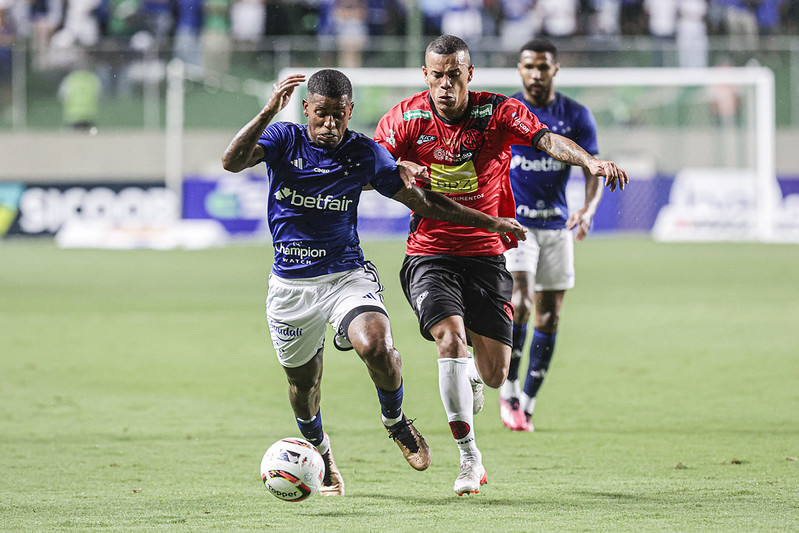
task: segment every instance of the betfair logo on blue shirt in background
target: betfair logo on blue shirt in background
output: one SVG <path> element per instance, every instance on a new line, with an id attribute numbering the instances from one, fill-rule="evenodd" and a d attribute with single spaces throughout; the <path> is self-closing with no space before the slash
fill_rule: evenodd
<path id="1" fill-rule="evenodd" d="M 519 168 L 523 171 L 545 172 L 560 171 L 567 168 L 567 165 L 550 157 L 543 157 L 539 159 L 534 159 L 530 160 L 523 156 L 519 155 L 514 155 L 511 160 L 510 168 L 515 169 Z"/>

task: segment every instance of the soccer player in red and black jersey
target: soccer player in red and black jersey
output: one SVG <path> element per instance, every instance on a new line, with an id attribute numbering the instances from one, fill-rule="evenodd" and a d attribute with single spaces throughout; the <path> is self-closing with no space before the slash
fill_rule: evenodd
<path id="1" fill-rule="evenodd" d="M 517 243 L 508 236 L 426 218 L 412 213 L 405 260 L 400 273 L 403 289 L 419 320 L 422 336 L 437 343 L 440 392 L 451 430 L 460 451 L 461 468 L 453 488 L 458 495 L 478 492 L 487 479 L 473 429 L 473 415 L 483 407 L 482 384 L 497 388 L 504 382 L 508 373 L 512 341 L 512 279 L 505 267 L 503 252 Z M 466 43 L 456 36 L 444 35 L 433 40 L 426 49 L 423 73 L 429 89 L 403 100 L 384 115 L 376 128 L 375 140 L 387 148 L 395 158 L 421 165 L 418 175 L 428 177 L 420 185 L 445 194 L 459 203 L 497 217 L 515 217 L 515 206 L 508 176 L 511 145 L 528 144 L 551 155 L 556 160 L 588 169 L 594 175 L 602 176 L 612 191 L 628 182 L 627 173 L 613 162 L 595 159 L 571 140 L 551 132 L 521 102 L 496 93 L 468 91 L 474 68 Z M 472 359 L 467 345 L 471 344 L 475 353 Z"/>

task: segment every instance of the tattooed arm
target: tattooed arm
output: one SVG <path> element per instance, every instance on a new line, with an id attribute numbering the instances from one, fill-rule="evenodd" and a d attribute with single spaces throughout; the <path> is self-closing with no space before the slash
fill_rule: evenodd
<path id="1" fill-rule="evenodd" d="M 236 172 L 255 166 L 265 155 L 263 148 L 257 144 L 263 131 L 279 111 L 287 105 L 294 90 L 299 84 L 305 81 L 305 76 L 297 74 L 289 76 L 274 85 L 272 95 L 264 108 L 246 125 L 239 131 L 230 143 L 224 153 L 222 159 L 223 166 L 227 171 Z"/>
<path id="2" fill-rule="evenodd" d="M 557 160 L 570 165 L 580 166 L 595 176 L 601 176 L 605 178 L 605 186 L 609 187 L 611 191 L 615 191 L 617 184 L 622 191 L 628 182 L 627 173 L 614 162 L 596 159 L 589 154 L 573 141 L 550 131 L 544 134 L 539 140 L 536 148 L 544 151 Z"/>
<path id="3" fill-rule="evenodd" d="M 421 216 L 461 225 L 485 229 L 494 233 L 499 233 L 505 241 L 510 241 L 506 234 L 510 234 L 519 240 L 526 240 L 527 229 L 513 218 L 495 217 L 474 209 L 466 207 L 444 195 L 424 189 L 414 185 L 410 188 L 403 188 L 391 198 L 404 204 Z"/>

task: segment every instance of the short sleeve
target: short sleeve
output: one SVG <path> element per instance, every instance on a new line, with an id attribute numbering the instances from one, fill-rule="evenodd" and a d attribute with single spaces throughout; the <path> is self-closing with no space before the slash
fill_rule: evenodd
<path id="1" fill-rule="evenodd" d="M 402 123 L 397 121 L 396 117 L 399 112 L 397 105 L 384 115 L 380 120 L 376 128 L 374 139 L 377 143 L 389 151 L 392 156 L 396 159 L 401 158 L 405 152 L 403 133 L 400 127 Z"/>
<path id="2" fill-rule="evenodd" d="M 509 98 L 499 107 L 497 121 L 498 119 L 500 129 L 504 130 L 511 137 L 511 141 L 507 144 L 522 144 L 535 147 L 538 141 L 543 134 L 549 130 L 546 125 L 540 122 L 537 116 L 530 111 L 524 104 L 513 98 Z"/>
<path id="3" fill-rule="evenodd" d="M 374 142 L 375 171 L 374 176 L 370 181 L 370 185 L 382 195 L 390 198 L 394 196 L 404 185 L 394 158 L 390 152 L 384 147 Z"/>
<path id="4" fill-rule="evenodd" d="M 263 161 L 270 165 L 274 163 L 287 149 L 290 144 L 291 131 L 288 123 L 280 122 L 268 125 L 259 139 L 258 144 L 264 148 L 265 154 Z"/>

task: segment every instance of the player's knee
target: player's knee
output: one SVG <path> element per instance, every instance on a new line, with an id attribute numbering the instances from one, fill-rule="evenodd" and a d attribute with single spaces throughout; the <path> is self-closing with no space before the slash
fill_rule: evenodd
<path id="1" fill-rule="evenodd" d="M 549 311 L 536 314 L 535 327 L 539 332 L 551 334 L 557 331 L 559 319 L 559 313 L 552 311 Z"/>
<path id="2" fill-rule="evenodd" d="M 369 365 L 378 367 L 387 366 L 392 366 L 395 359 L 398 355 L 391 342 L 390 338 L 378 336 L 371 336 L 354 345 L 361 359 Z"/>
<path id="3" fill-rule="evenodd" d="M 483 355 L 487 352 L 481 352 L 480 356 L 475 358 L 475 362 L 481 379 L 485 385 L 491 388 L 499 388 L 504 382 L 507 377 L 509 368 L 510 358 L 497 353 L 493 356 Z"/>
<path id="4" fill-rule="evenodd" d="M 481 376 L 485 385 L 491 388 L 496 389 L 500 387 L 504 382 L 508 372 L 503 373 L 497 373 L 487 377 Z"/>
<path id="5" fill-rule="evenodd" d="M 500 363 L 493 366 L 485 372 L 485 376 L 481 371 L 481 377 L 485 385 L 491 388 L 499 388 L 504 382 L 508 373 L 509 365 Z"/>
<path id="6" fill-rule="evenodd" d="M 434 336 L 439 356 L 442 357 L 456 358 L 460 356 L 465 355 L 468 350 L 468 346 L 466 337 L 454 331 L 445 331 Z"/>
<path id="7" fill-rule="evenodd" d="M 534 303 L 532 299 L 523 296 L 513 295 L 516 296 L 512 300 L 514 311 L 513 319 L 516 324 L 523 324 L 528 322 L 532 313 Z"/>
<path id="8" fill-rule="evenodd" d="M 513 320 L 515 324 L 526 324 L 530 320 L 531 312 L 531 305 L 518 305 L 520 306 L 515 306 L 514 311 Z"/>

